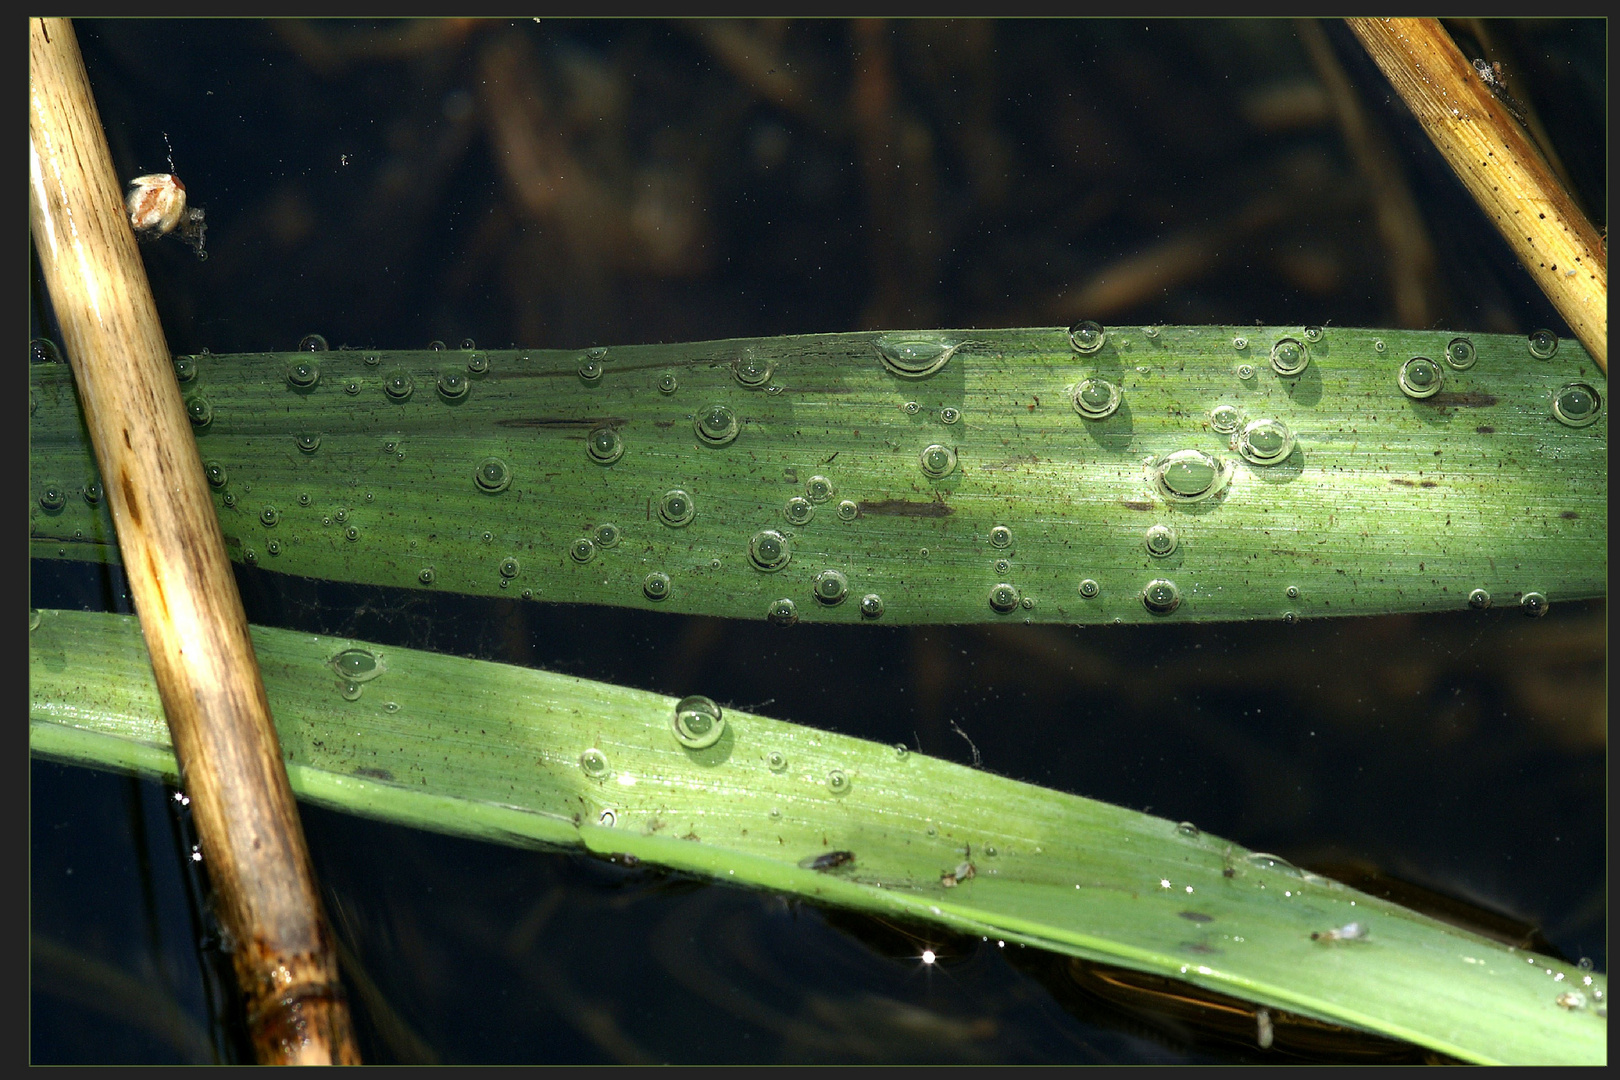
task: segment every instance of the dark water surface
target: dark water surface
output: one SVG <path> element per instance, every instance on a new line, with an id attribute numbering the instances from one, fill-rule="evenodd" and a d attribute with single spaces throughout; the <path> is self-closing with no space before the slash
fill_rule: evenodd
<path id="1" fill-rule="evenodd" d="M 172 240 L 143 249 L 174 351 L 288 349 L 310 331 L 349 346 L 423 347 L 432 339 L 552 347 L 875 328 L 1208 322 L 1398 326 L 1403 313 L 1462 331 L 1567 331 L 1339 27 L 1323 25 L 1423 215 L 1435 271 L 1404 296 L 1372 208 L 1295 23 L 1231 21 L 844 24 L 128 22 L 76 24 L 115 160 L 126 176 L 174 168 L 208 214 L 207 262 Z M 1104 627 L 788 627 L 645 612 L 424 595 L 237 571 L 252 621 L 534 666 L 671 694 L 703 693 L 733 706 L 968 763 L 971 740 L 993 772 L 1155 813 L 1331 873 L 1377 871 L 1539 928 L 1555 951 L 1606 967 L 1606 605 L 1558 602 L 1538 621 L 1512 610 L 1259 624 Z M 993 941 L 930 937 L 767 895 L 594 860 L 445 838 L 304 807 L 304 825 L 340 941 L 365 1058 L 374 1062 L 1167 1062 L 1263 1060 L 1259 1052 L 1076 1002 L 1048 960 Z M 36 1063 L 239 1060 L 227 964 L 212 944 L 186 814 L 159 785 L 36 760 L 31 769 L 32 1058 Z M 1466 52 L 1504 60 L 1518 100 L 1539 111 L 1578 196 L 1601 217 L 1606 201 L 1604 23 L 1452 23 Z M 33 606 L 128 610 L 117 578 L 83 565 L 39 563 L 31 571 Z M 1103 289 L 1111 267 L 1159 245 L 1184 252 L 1134 293 Z M 535 160 L 560 177 L 551 195 L 539 196 Z"/>

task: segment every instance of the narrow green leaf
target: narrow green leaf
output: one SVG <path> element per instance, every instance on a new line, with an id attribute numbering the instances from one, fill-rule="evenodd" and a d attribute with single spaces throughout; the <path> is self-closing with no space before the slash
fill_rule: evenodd
<path id="1" fill-rule="evenodd" d="M 668 697 L 546 672 L 282 630 L 254 628 L 254 639 L 293 785 L 302 798 L 390 821 L 511 844 L 567 846 L 642 859 L 678 869 L 1162 974 L 1258 1003 L 1407 1040 L 1472 1062 L 1601 1063 L 1606 1057 L 1606 978 L 1445 925 L 1183 825 L 877 744 L 726 709 L 718 738 L 703 727 L 700 708 L 677 735 L 677 701 Z M 132 617 L 43 610 L 30 634 L 31 743 L 34 754 L 173 778 L 175 767 L 147 657 Z"/>

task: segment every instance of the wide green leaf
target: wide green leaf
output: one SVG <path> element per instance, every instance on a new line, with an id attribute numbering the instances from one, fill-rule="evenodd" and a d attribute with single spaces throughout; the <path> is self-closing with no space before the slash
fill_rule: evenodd
<path id="1" fill-rule="evenodd" d="M 351 351 L 182 357 L 176 362 L 232 558 L 295 575 L 401 587 L 792 621 L 955 623 L 1011 620 L 1062 623 L 1305 617 L 1554 602 L 1603 595 L 1606 578 L 1606 382 L 1577 342 L 1545 337 L 1306 327 L 1086 327 L 1082 328 L 832 334 L 574 351 Z M 117 558 L 66 365 L 32 365 L 31 532 L 35 557 Z"/>

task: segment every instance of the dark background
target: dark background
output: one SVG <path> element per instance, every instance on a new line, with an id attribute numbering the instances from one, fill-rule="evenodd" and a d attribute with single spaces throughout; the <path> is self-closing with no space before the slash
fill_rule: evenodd
<path id="1" fill-rule="evenodd" d="M 1161 323 L 1377 325 L 1520 333 L 1564 327 L 1341 25 L 1282 21 L 311 22 L 90 20 L 75 23 L 116 163 L 126 177 L 174 168 L 207 216 L 206 262 L 173 238 L 143 249 L 171 347 L 178 352 L 284 349 L 316 331 L 336 346 L 577 346 L 879 328 Z M 365 589 L 239 569 L 250 620 L 519 663 L 670 693 L 699 692 L 783 718 L 968 762 L 967 731 L 991 771 L 1164 815 L 1313 867 L 1383 872 L 1540 928 L 1555 950 L 1605 966 L 1605 605 L 1557 601 L 1541 621 L 1511 611 L 1213 626 L 764 629 L 752 622 Z M 1045 961 L 982 941 L 930 940 L 948 961 L 923 970 L 917 942 L 795 901 L 557 854 L 518 851 L 423 834 L 303 807 L 306 830 L 342 947 L 367 1061 L 1206 1061 L 1264 1058 L 1081 1009 L 1053 986 Z M 33 1061 L 227 1061 L 241 1052 L 184 815 L 159 785 L 37 761 L 32 766 Z M 1513 95 L 1600 227 L 1606 202 L 1606 25 L 1597 20 L 1450 21 L 1466 55 L 1501 60 Z M 33 605 L 128 609 L 121 583 L 92 566 L 36 565 Z M 1339 118 L 1364 109 L 1375 136 L 1354 149 Z"/>

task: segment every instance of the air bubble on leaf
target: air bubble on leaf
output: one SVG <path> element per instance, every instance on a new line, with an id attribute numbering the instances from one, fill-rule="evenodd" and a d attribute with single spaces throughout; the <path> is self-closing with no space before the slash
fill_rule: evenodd
<path id="1" fill-rule="evenodd" d="M 1276 373 L 1285 377 L 1293 377 L 1303 373 L 1309 362 L 1309 352 L 1305 345 L 1292 338 L 1285 337 L 1278 340 L 1272 347 L 1270 357 L 1271 366 Z"/>
<path id="2" fill-rule="evenodd" d="M 1405 361 L 1398 373 L 1398 384 L 1403 393 L 1414 399 L 1423 399 L 1433 396 L 1440 390 L 1443 383 L 1443 369 L 1431 359 L 1423 356 L 1417 356 Z"/>
<path id="3" fill-rule="evenodd" d="M 1471 369 L 1477 361 L 1477 352 L 1475 347 L 1469 339 L 1462 337 L 1451 339 L 1447 346 L 1444 354 L 1445 362 L 1454 369 L 1459 371 Z"/>
<path id="4" fill-rule="evenodd" d="M 67 500 L 67 493 L 60 484 L 50 483 L 45 488 L 39 498 L 40 507 L 50 513 L 56 513 L 65 508 Z"/>
<path id="5" fill-rule="evenodd" d="M 602 426 L 592 431 L 588 436 L 586 442 L 587 453 L 591 460 L 602 465 L 611 465 L 621 458 L 625 449 L 623 439 L 612 426 Z"/>
<path id="6" fill-rule="evenodd" d="M 788 766 L 788 761 L 785 755 L 779 751 L 772 750 L 766 755 L 766 764 L 769 770 L 776 773 L 784 772 Z"/>
<path id="7" fill-rule="evenodd" d="M 1084 598 L 1089 599 L 1094 598 L 1100 593 L 1100 586 L 1095 580 L 1087 578 L 1082 580 L 1079 584 L 1078 589 L 1080 595 Z"/>
<path id="8" fill-rule="evenodd" d="M 474 375 L 482 375 L 488 372 L 490 367 L 488 355 L 480 352 L 474 352 L 468 358 L 466 366 L 468 372 Z"/>
<path id="9" fill-rule="evenodd" d="M 1557 352 L 1559 340 L 1555 333 L 1547 329 L 1539 329 L 1528 336 L 1527 344 L 1530 354 L 1537 359 L 1549 359 Z"/>
<path id="10" fill-rule="evenodd" d="M 1010 529 L 1003 525 L 996 525 L 989 530 L 988 539 L 992 547 L 1003 549 L 1009 547 L 1012 543 L 1012 534 Z"/>
<path id="11" fill-rule="evenodd" d="M 739 384 L 750 388 L 762 386 L 769 381 L 773 372 L 773 365 L 764 359 L 752 355 L 738 358 L 732 362 L 731 368 L 733 376 Z"/>
<path id="12" fill-rule="evenodd" d="M 520 568 L 517 558 L 509 557 L 502 560 L 498 566 L 498 571 L 502 578 L 507 579 L 514 578 L 518 573 Z"/>
<path id="13" fill-rule="evenodd" d="M 789 598 L 780 598 L 770 603 L 767 609 L 767 619 L 775 625 L 784 626 L 795 625 L 799 619 L 796 604 Z"/>
<path id="14" fill-rule="evenodd" d="M 655 571 L 646 575 L 643 581 L 643 593 L 649 600 L 661 601 L 667 598 L 671 590 L 671 580 L 668 575 L 660 571 Z"/>
<path id="15" fill-rule="evenodd" d="M 1090 420 L 1101 420 L 1115 414 L 1122 400 L 1122 389 L 1117 385 L 1102 378 L 1086 378 L 1076 385 L 1072 394 L 1072 402 L 1077 412 L 1083 417 Z"/>
<path id="16" fill-rule="evenodd" d="M 666 373 L 660 376 L 657 385 L 659 391 L 664 394 L 673 394 L 678 389 L 679 385 L 677 377 L 672 373 Z"/>
<path id="17" fill-rule="evenodd" d="M 359 700 L 363 693 L 363 687 L 361 683 L 353 681 L 344 681 L 340 680 L 338 685 L 340 695 L 344 700 L 353 702 Z"/>
<path id="18" fill-rule="evenodd" d="M 762 530 L 749 539 L 748 556 L 751 563 L 756 569 L 767 572 L 774 572 L 787 565 L 791 558 L 791 551 L 789 543 L 781 533 L 775 530 Z"/>
<path id="19" fill-rule="evenodd" d="M 469 379 L 464 373 L 456 371 L 447 371 L 441 374 L 437 382 L 437 389 L 440 396 L 447 401 L 459 401 L 467 396 L 470 385 Z"/>
<path id="20" fill-rule="evenodd" d="M 880 594 L 870 593 L 863 596 L 860 602 L 860 610 L 863 617 L 870 619 L 875 619 L 881 617 L 884 611 L 884 604 Z"/>
<path id="21" fill-rule="evenodd" d="M 859 509 L 857 504 L 851 500 L 844 500 L 839 503 L 837 510 L 837 515 L 842 521 L 849 522 L 853 521 L 859 516 Z"/>
<path id="22" fill-rule="evenodd" d="M 848 592 L 848 581 L 843 573 L 835 569 L 826 569 L 817 574 L 813 584 L 813 592 L 817 601 L 826 606 L 835 606 L 843 602 Z"/>
<path id="23" fill-rule="evenodd" d="M 1468 600 L 1469 605 L 1476 610 L 1488 609 L 1492 604 L 1491 594 L 1483 588 L 1476 588 L 1469 593 Z"/>
<path id="24" fill-rule="evenodd" d="M 321 352 L 328 351 L 328 341 L 321 334 L 310 334 L 305 336 L 297 343 L 296 352 Z"/>
<path id="25" fill-rule="evenodd" d="M 829 500 L 835 492 L 833 483 L 826 476 L 814 475 L 806 483 L 805 488 L 806 496 L 811 503 L 820 504 Z"/>
<path id="26" fill-rule="evenodd" d="M 1149 612 L 1158 615 L 1164 615 L 1173 612 L 1179 605 L 1181 601 L 1179 590 L 1173 582 L 1165 579 L 1155 579 L 1145 586 L 1142 595 L 1143 604 Z"/>
<path id="27" fill-rule="evenodd" d="M 496 494 L 507 489 L 512 479 L 510 467 L 501 459 L 490 457 L 482 460 L 475 469 L 474 476 L 476 486 L 485 493 Z"/>
<path id="28" fill-rule="evenodd" d="M 596 546 L 592 540 L 582 537 L 575 540 L 570 544 L 569 551 L 570 556 L 576 563 L 588 563 L 594 559 L 596 552 Z"/>
<path id="29" fill-rule="evenodd" d="M 314 386 L 318 383 L 320 376 L 320 367 L 312 360 L 300 360 L 289 366 L 286 377 L 289 384 L 293 387 L 299 389 L 306 389 Z"/>
<path id="30" fill-rule="evenodd" d="M 186 400 L 185 405 L 188 418 L 193 426 L 199 428 L 207 426 L 211 423 L 212 415 L 212 409 L 208 401 L 200 396 L 194 396 Z"/>
<path id="31" fill-rule="evenodd" d="M 581 753 L 579 761 L 582 769 L 588 776 L 599 779 L 609 773 L 609 763 L 605 754 L 597 748 L 589 748 Z"/>
<path id="32" fill-rule="evenodd" d="M 843 795 L 851 789 L 851 780 L 843 770 L 834 768 L 827 773 L 827 788 L 833 795 Z"/>
<path id="33" fill-rule="evenodd" d="M 1106 339 L 1106 332 L 1100 324 L 1091 320 L 1083 320 L 1072 325 L 1068 331 L 1071 345 L 1076 352 L 1083 354 L 1095 353 L 1102 347 Z"/>
<path id="34" fill-rule="evenodd" d="M 660 519 L 663 523 L 672 527 L 682 527 L 690 523 L 695 518 L 695 505 L 690 495 L 682 489 L 673 489 L 664 493 L 660 498 L 657 510 Z"/>
<path id="35" fill-rule="evenodd" d="M 621 531 L 617 525 L 610 523 L 601 523 L 593 531 L 593 540 L 599 548 L 610 549 L 617 546 L 621 538 Z"/>
<path id="36" fill-rule="evenodd" d="M 1256 868 L 1281 873 L 1290 877 L 1303 878 L 1304 872 L 1287 860 L 1272 854 L 1261 852 L 1250 852 L 1243 856 L 1243 861 Z"/>
<path id="37" fill-rule="evenodd" d="M 884 366 L 891 374 L 908 379 L 920 379 L 933 374 L 942 369 L 960 346 L 959 342 L 911 335 L 893 334 L 874 339 L 873 344 Z"/>
<path id="38" fill-rule="evenodd" d="M 1239 409 L 1230 405 L 1218 405 L 1210 411 L 1210 425 L 1213 430 L 1219 433 L 1229 435 L 1236 431 L 1241 423 L 1241 413 Z"/>
<path id="39" fill-rule="evenodd" d="M 1560 422 L 1568 426 L 1577 428 L 1591 425 L 1600 417 L 1601 399 L 1598 392 L 1590 385 L 1583 383 L 1571 383 L 1560 388 L 1554 395 L 1552 405 L 1553 416 Z"/>
<path id="40" fill-rule="evenodd" d="M 999 583 L 992 588 L 989 595 L 989 603 L 992 609 L 1000 613 L 1008 613 L 1014 610 L 1019 606 L 1020 598 L 1019 590 L 1013 585 L 1008 583 Z"/>
<path id="41" fill-rule="evenodd" d="M 381 658 L 375 653 L 369 650 L 360 648 L 348 648 L 331 657 L 330 665 L 337 674 L 347 681 L 362 683 L 370 681 L 384 674 L 386 667 Z"/>
<path id="42" fill-rule="evenodd" d="M 321 435 L 314 433 L 305 433 L 298 436 L 297 441 L 297 447 L 302 453 L 313 454 L 319 449 L 321 442 Z"/>
<path id="43" fill-rule="evenodd" d="M 604 370 L 602 364 L 596 359 L 587 356 L 579 364 L 577 372 L 581 380 L 588 384 L 594 384 L 600 381 Z"/>
<path id="44" fill-rule="evenodd" d="M 703 749 L 713 745 L 723 736 L 726 722 L 719 706 L 711 699 L 701 695 L 691 695 L 680 700 L 676 706 L 671 722 L 672 730 L 677 741 L 688 749 Z"/>
<path id="45" fill-rule="evenodd" d="M 739 422 L 731 409 L 721 404 L 711 404 L 694 415 L 694 430 L 700 442 L 711 447 L 721 447 L 729 444 L 737 438 L 740 428 Z"/>
<path id="46" fill-rule="evenodd" d="M 955 469 L 957 464 L 957 456 L 954 450 L 941 444 L 931 444 L 923 449 L 920 456 L 920 464 L 922 472 L 931 479 L 938 480 L 950 475 Z"/>
<path id="47" fill-rule="evenodd" d="M 386 378 L 383 385 L 386 397 L 397 403 L 402 403 L 410 398 L 414 390 L 414 379 L 407 373 L 397 369 Z"/>
<path id="48" fill-rule="evenodd" d="M 1252 421 L 1243 428 L 1236 439 L 1236 447 L 1241 456 L 1253 464 L 1264 465 L 1276 464 L 1287 459 L 1293 451 L 1295 444 L 1294 435 L 1286 424 L 1274 419 L 1265 418 Z"/>
<path id="49" fill-rule="evenodd" d="M 1190 448 L 1174 452 L 1158 460 L 1152 467 L 1152 476 L 1161 494 L 1172 502 L 1195 502 L 1212 498 L 1224 490 L 1230 477 L 1230 468 L 1222 461 L 1200 450 Z"/>
<path id="50" fill-rule="evenodd" d="M 1145 546 L 1149 554 L 1157 558 L 1168 557 L 1176 551 L 1178 546 L 1178 538 L 1174 528 L 1161 524 L 1150 527 L 1147 531 L 1144 538 Z"/>
<path id="51" fill-rule="evenodd" d="M 795 525 L 805 525 L 813 518 L 815 508 L 809 500 L 799 496 L 795 496 L 787 500 L 784 509 L 784 516 L 787 521 Z"/>
<path id="52" fill-rule="evenodd" d="M 1549 603 L 1544 594 L 1534 591 L 1525 593 L 1521 600 L 1521 608 L 1525 615 L 1535 618 L 1543 617 L 1549 609 Z"/>

